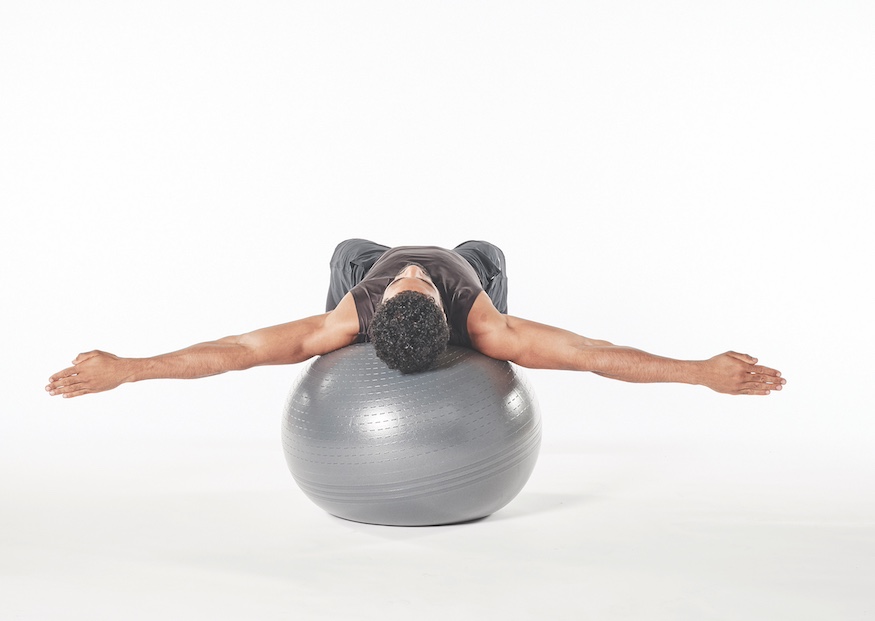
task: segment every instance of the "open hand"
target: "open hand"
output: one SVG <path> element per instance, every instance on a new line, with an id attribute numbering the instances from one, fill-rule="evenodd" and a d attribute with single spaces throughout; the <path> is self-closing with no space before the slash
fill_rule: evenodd
<path id="1" fill-rule="evenodd" d="M 758 360 L 750 355 L 730 351 L 714 357 L 704 362 L 704 374 L 702 384 L 720 393 L 740 395 L 767 395 L 774 390 L 781 390 L 786 381 L 777 370 L 757 364 Z"/>
<path id="2" fill-rule="evenodd" d="M 46 388 L 50 395 L 61 395 L 66 398 L 76 397 L 86 394 L 100 392 L 112 389 L 124 382 L 127 376 L 127 361 L 112 354 L 96 350 L 86 353 L 79 354 L 73 361 L 73 366 L 52 375 Z"/>

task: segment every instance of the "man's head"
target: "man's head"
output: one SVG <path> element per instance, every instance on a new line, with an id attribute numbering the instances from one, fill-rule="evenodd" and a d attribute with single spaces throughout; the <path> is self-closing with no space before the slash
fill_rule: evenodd
<path id="1" fill-rule="evenodd" d="M 390 283 L 385 290 L 381 304 L 377 307 L 371 324 L 369 333 L 377 354 L 389 367 L 407 373 L 427 370 L 446 348 L 449 337 L 449 331 L 439 291 L 426 271 L 420 265 L 412 264 L 404 268 Z"/>

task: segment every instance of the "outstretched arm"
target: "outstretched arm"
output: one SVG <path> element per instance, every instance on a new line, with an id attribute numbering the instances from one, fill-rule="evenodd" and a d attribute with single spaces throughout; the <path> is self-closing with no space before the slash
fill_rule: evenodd
<path id="1" fill-rule="evenodd" d="M 694 361 L 680 360 L 654 355 L 634 348 L 614 345 L 606 341 L 590 339 L 569 331 L 511 316 L 502 315 L 494 309 L 485 294 L 481 294 L 469 316 L 469 333 L 476 349 L 485 354 L 498 359 L 508 360 L 525 367 L 534 368 L 589 371 L 605 377 L 631 382 L 673 382 L 704 385 L 718 392 L 731 394 L 767 395 L 773 390 L 780 390 L 785 381 L 777 370 L 757 364 L 757 359 L 745 354 L 727 352 L 706 360 Z"/>
<path id="2" fill-rule="evenodd" d="M 194 345 L 178 351 L 146 358 L 123 358 L 101 351 L 93 351 L 77 355 L 72 366 L 52 375 L 45 389 L 51 394 L 70 398 L 113 389 L 123 383 L 159 378 L 190 379 L 210 376 L 233 370 L 242 370 L 262 365 L 293 364 L 334 350 L 352 343 L 358 331 L 358 321 L 353 309 L 351 315 L 348 297 L 332 312 L 209 342 Z"/>

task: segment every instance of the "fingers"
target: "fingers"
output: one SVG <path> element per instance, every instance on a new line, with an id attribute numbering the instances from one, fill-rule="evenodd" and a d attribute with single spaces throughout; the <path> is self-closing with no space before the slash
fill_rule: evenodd
<path id="1" fill-rule="evenodd" d="M 736 394 L 743 395 L 757 395 L 764 396 L 770 394 L 770 390 L 764 389 L 756 389 L 750 388 L 752 389 L 744 389 L 737 392 Z"/>
<path id="2" fill-rule="evenodd" d="M 780 377 L 781 375 L 780 371 L 767 367 L 759 365 L 755 365 L 750 371 L 757 374 L 765 375 L 773 377 Z"/>
<path id="3" fill-rule="evenodd" d="M 51 376 L 48 385 L 44 388 L 52 396 L 59 395 L 68 396 L 72 396 L 70 393 L 81 391 L 85 388 L 85 382 L 82 377 L 78 374 L 76 367 L 70 367 Z"/>
<path id="4" fill-rule="evenodd" d="M 741 394 L 767 394 L 771 391 L 779 391 L 783 388 L 781 384 L 774 384 L 766 382 L 748 382 L 743 384 L 740 391 Z"/>
<path id="5" fill-rule="evenodd" d="M 91 393 L 89 390 L 80 390 L 76 391 L 69 392 L 62 394 L 62 398 L 72 398 Z"/>
<path id="6" fill-rule="evenodd" d="M 45 387 L 51 396 L 57 396 L 68 397 L 81 395 L 91 391 L 85 387 L 85 384 L 79 383 L 63 386 L 59 386 L 51 388 Z"/>
<path id="7" fill-rule="evenodd" d="M 772 375 L 760 374 L 753 373 L 749 375 L 749 379 L 741 384 L 739 389 L 736 394 L 753 395 L 768 395 L 772 391 L 780 391 L 786 382 L 783 378 L 779 378 Z"/>
<path id="8" fill-rule="evenodd" d="M 82 384 L 72 386 L 62 387 L 48 393 L 52 396 L 60 396 L 63 398 L 70 398 L 88 394 L 92 392 L 90 389 L 84 388 Z"/>
<path id="9" fill-rule="evenodd" d="M 72 375 L 67 377 L 61 378 L 51 383 L 49 386 L 54 389 L 68 386 L 80 384 L 84 383 L 84 382 L 79 375 Z"/>
<path id="10" fill-rule="evenodd" d="M 71 389 L 63 393 L 61 393 L 61 397 L 65 399 L 71 399 L 74 397 L 80 397 L 88 394 L 92 392 L 86 389 L 76 390 Z"/>
<path id="11" fill-rule="evenodd" d="M 778 391 L 782 390 L 783 385 L 786 384 L 786 379 L 781 377 L 781 373 L 775 369 L 763 366 L 757 365 L 748 373 L 742 386 L 742 391 L 740 394 L 768 395 L 773 390 Z"/>
<path id="12" fill-rule="evenodd" d="M 748 377 L 744 378 L 749 382 L 755 382 L 778 386 L 780 386 L 786 383 L 785 379 L 774 375 L 761 373 L 751 373 Z"/>
<path id="13" fill-rule="evenodd" d="M 740 382 L 735 394 L 754 395 L 768 395 L 772 391 L 780 391 L 787 380 L 782 378 L 779 370 L 757 364 L 758 359 L 747 354 L 730 351 L 725 354 L 751 366 L 739 378 Z"/>
<path id="14" fill-rule="evenodd" d="M 66 377 L 77 374 L 78 370 L 74 367 L 70 367 L 56 373 L 49 378 L 50 383 L 54 382 Z"/>
<path id="15" fill-rule="evenodd" d="M 752 365 L 756 364 L 758 361 L 758 359 L 747 354 L 738 353 L 733 351 L 730 351 L 725 353 L 732 357 Z"/>
<path id="16" fill-rule="evenodd" d="M 52 396 L 60 396 L 63 398 L 70 398 L 88 394 L 92 392 L 90 389 L 85 388 L 80 384 L 70 386 L 62 387 L 48 393 Z"/>
<path id="17" fill-rule="evenodd" d="M 44 389 L 52 396 L 58 395 L 69 396 L 71 393 L 81 391 L 85 388 L 85 382 L 76 374 L 59 377 L 53 376 L 50 382 Z"/>

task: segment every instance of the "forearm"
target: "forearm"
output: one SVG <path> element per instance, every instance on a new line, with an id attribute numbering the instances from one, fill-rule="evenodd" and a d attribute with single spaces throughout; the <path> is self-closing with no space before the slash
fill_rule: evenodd
<path id="1" fill-rule="evenodd" d="M 582 347 L 578 354 L 577 368 L 595 373 L 608 378 L 637 383 L 647 383 L 670 382 L 692 384 L 703 384 L 703 361 L 680 360 L 654 355 L 631 347 L 615 346 Z"/>
<path id="2" fill-rule="evenodd" d="M 616 346 L 608 342 L 589 339 L 567 333 L 560 336 L 547 347 L 538 347 L 534 344 L 524 349 L 513 361 L 524 366 L 532 368 L 559 369 L 591 372 L 607 378 L 636 383 L 647 383 L 670 382 L 692 384 L 702 384 L 702 361 L 679 360 L 652 354 L 632 347 Z"/>
<path id="3" fill-rule="evenodd" d="M 133 382 L 151 379 L 193 379 L 211 376 L 234 370 L 249 369 L 254 363 L 251 350 L 240 344 L 237 337 L 227 337 L 216 341 L 194 345 L 181 350 L 147 358 L 124 358 L 125 374 L 124 382 Z"/>

